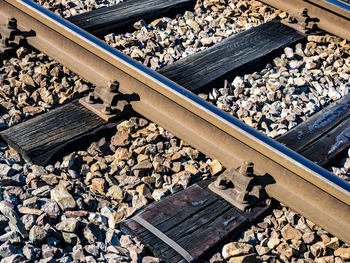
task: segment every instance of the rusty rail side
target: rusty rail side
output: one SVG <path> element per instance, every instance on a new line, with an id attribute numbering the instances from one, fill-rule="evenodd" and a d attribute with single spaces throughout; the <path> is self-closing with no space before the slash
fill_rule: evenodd
<path id="1" fill-rule="evenodd" d="M 312 18 L 316 18 L 320 21 L 317 22 L 318 27 L 328 32 L 343 38 L 350 40 L 350 13 L 348 4 L 339 2 L 335 0 L 330 1 L 328 0 L 259 0 L 262 2 L 269 5 L 287 12 L 288 13 L 293 16 L 299 16 L 302 9 L 307 7 L 308 11 L 308 15 Z M 336 3 L 340 3 L 344 5 L 343 8 L 339 5 L 334 4 Z"/>
<path id="2" fill-rule="evenodd" d="M 120 82 L 120 92 L 127 94 L 134 94 L 133 108 L 142 115 L 162 126 L 208 155 L 219 160 L 227 167 L 235 168 L 244 160 L 253 161 L 257 172 L 262 175 L 268 174 L 273 177 L 261 176 L 261 180 L 267 183 L 266 190 L 269 195 L 279 200 L 324 228 L 341 239 L 350 243 L 350 226 L 347 221 L 350 216 L 350 185 L 325 170 L 263 135 L 174 83 L 153 71 L 136 62 L 94 37 L 37 5 L 29 0 L 0 0 L 0 23 L 5 23 L 8 17 L 15 17 L 19 22 L 20 29 L 25 30 L 33 29 L 37 36 L 28 39 L 29 44 L 47 54 L 96 85 L 106 86 L 109 80 L 116 79 Z"/>

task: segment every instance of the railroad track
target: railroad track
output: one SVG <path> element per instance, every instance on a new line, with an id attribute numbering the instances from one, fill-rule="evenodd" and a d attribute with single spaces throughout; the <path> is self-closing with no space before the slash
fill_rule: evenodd
<path id="1" fill-rule="evenodd" d="M 109 97 L 124 96 L 123 100 L 127 100 L 135 111 L 160 125 L 206 154 L 221 161 L 228 168 L 236 168 L 246 161 L 253 161 L 257 180 L 264 186 L 268 195 L 280 201 L 304 215 L 344 241 L 349 242 L 350 232 L 348 220 L 350 214 L 349 205 L 349 185 L 340 179 L 304 157 L 265 136 L 188 91 L 200 90 L 212 83 L 217 83 L 228 74 L 238 74 L 256 67 L 265 60 L 273 57 L 284 47 L 306 39 L 303 34 L 279 22 L 271 22 L 228 39 L 201 54 L 194 55 L 162 69 L 157 73 L 141 65 L 74 25 L 53 15 L 44 9 L 29 1 L 1 1 L 0 23 L 6 23 L 8 17 L 16 17 L 21 32 L 27 32 L 26 40 L 29 44 L 52 57 L 100 88 L 94 95 L 108 101 Z M 87 103 L 86 99 L 94 100 L 90 94 L 90 98 L 83 99 L 83 106 L 75 101 L 67 105 L 6 130 L 1 135 L 26 158 L 32 161 L 45 163 L 61 149 L 62 144 L 71 143 L 88 134 L 93 135 L 97 129 L 110 129 L 109 118 L 119 118 L 111 112 L 112 100 L 109 104 Z M 328 109 L 331 115 L 326 120 L 321 113 L 279 140 L 307 157 L 316 148 L 324 147 L 326 153 L 334 146 L 322 138 L 328 137 L 337 138 L 347 127 L 346 123 L 342 129 L 340 123 L 346 122 L 348 100 L 346 96 L 342 101 Z M 350 34 L 345 30 L 340 33 L 327 27 L 327 23 L 336 19 L 343 26 L 350 22 L 345 18 L 348 10 L 344 9 L 339 12 L 335 12 L 341 7 L 332 5 L 327 7 L 334 12 L 331 16 L 320 15 L 319 27 L 347 38 Z M 140 13 L 134 12 L 133 16 L 114 21 L 107 20 L 112 25 L 122 20 L 129 25 L 140 19 Z M 328 154 L 320 154 L 311 158 L 321 164 L 328 163 L 333 156 Z M 100 36 L 106 33 L 106 23 L 98 34 L 101 24 L 85 28 Z M 313 123 L 328 123 L 330 119 L 333 126 L 321 126 L 310 134 L 306 132 Z M 159 5 L 159 10 L 149 10 L 149 19 L 168 11 L 163 5 Z M 188 6 L 192 1 L 177 1 L 170 4 L 174 10 Z M 105 15 L 101 10 L 85 15 L 87 22 L 90 16 L 99 21 L 96 17 Z M 212 69 L 211 73 L 192 65 L 196 63 L 201 66 L 206 62 Z M 303 130 L 307 138 L 298 145 L 293 144 Z M 348 143 L 342 143 L 333 152 L 338 154 L 348 147 Z M 309 8 L 310 13 L 303 16 L 310 20 L 315 16 L 313 9 Z M 221 68 L 214 68 L 219 56 Z M 74 16 L 71 21 L 78 24 L 79 18 Z M 61 116 L 62 126 L 57 121 L 57 116 Z M 125 105 L 116 108 L 122 113 Z M 226 58 L 221 56 L 231 52 L 232 55 Z M 120 12 L 116 7 L 110 12 Z M 72 129 L 67 130 L 67 122 Z M 230 45 L 237 49 L 229 50 Z M 205 54 L 207 60 L 200 58 Z M 246 47 L 246 42 L 253 46 Z"/>

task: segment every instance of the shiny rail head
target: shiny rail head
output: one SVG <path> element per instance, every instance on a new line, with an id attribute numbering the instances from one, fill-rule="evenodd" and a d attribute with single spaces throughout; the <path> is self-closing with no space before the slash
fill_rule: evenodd
<path id="1" fill-rule="evenodd" d="M 335 6 L 344 10 L 345 11 L 350 12 L 350 4 L 343 1 L 333 0 L 317 0 L 320 2 L 325 2 Z"/>
<path id="2" fill-rule="evenodd" d="M 337 16 L 341 18 L 345 21 L 349 21 L 350 19 L 350 4 L 344 1 L 340 0 L 305 0 L 305 2 L 310 4 L 313 6 L 317 7 L 321 10 L 324 10 L 329 13 L 326 15 L 330 16 L 332 14 Z M 316 12 L 316 18 L 318 14 Z"/>
<path id="3" fill-rule="evenodd" d="M 313 172 L 318 177 L 336 187 L 342 189 L 343 192 L 350 193 L 350 184 L 295 152 L 289 149 L 263 134 L 214 106 L 201 98 L 147 67 L 136 61 L 97 38 L 64 19 L 58 16 L 41 6 L 30 0 L 0 0 L 5 1 L 12 5 L 17 2 L 23 4 L 31 9 L 38 15 L 44 16 L 62 28 L 69 31 L 79 38 L 91 43 L 105 53 L 122 61 L 130 67 L 146 76 L 151 80 L 162 84 L 161 87 L 181 98 L 191 102 L 196 108 L 204 111 L 224 123 L 246 135 L 249 139 L 253 138 L 256 142 L 260 143 L 271 151 L 280 153 L 281 158 L 291 160 L 297 166 Z"/>

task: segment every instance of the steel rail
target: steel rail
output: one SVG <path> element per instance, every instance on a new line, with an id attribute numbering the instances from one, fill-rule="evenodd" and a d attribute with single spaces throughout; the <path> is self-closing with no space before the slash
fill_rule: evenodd
<path id="1" fill-rule="evenodd" d="M 350 216 L 350 185 L 327 171 L 227 114 L 171 81 L 135 61 L 91 35 L 29 0 L 0 0 L 0 22 L 5 23 L 9 17 L 15 17 L 18 21 L 21 30 L 35 30 L 36 36 L 27 40 L 29 44 L 52 57 L 92 83 L 98 86 L 106 86 L 109 80 L 116 79 L 120 82 L 120 91 L 125 94 L 134 94 L 133 109 L 152 121 L 157 123 L 203 152 L 214 158 L 218 159 L 227 167 L 236 168 L 241 162 L 246 160 L 254 162 L 256 171 L 260 174 L 259 179 L 266 184 L 266 190 L 268 194 L 305 216 L 341 239 L 350 243 L 350 226 L 347 221 Z"/>
<path id="2" fill-rule="evenodd" d="M 350 4 L 346 2 L 342 1 L 334 0 L 306 0 L 313 3 L 319 6 L 321 1 L 321 6 L 323 6 L 332 11 L 336 13 L 345 17 L 349 18 L 350 10 Z"/>
<path id="3" fill-rule="evenodd" d="M 306 0 L 306 1 L 326 10 L 327 10 L 339 16 L 341 16 L 345 18 L 345 19 L 349 19 L 350 17 L 350 6 L 349 4 L 342 1 L 332 0 Z"/>
<path id="4" fill-rule="evenodd" d="M 269 5 L 287 12 L 288 13 L 293 16 L 299 16 L 302 9 L 307 7 L 308 11 L 308 15 L 312 18 L 316 18 L 320 21 L 317 22 L 318 27 L 328 32 L 343 38 L 350 40 L 350 5 L 346 3 L 335 0 L 259 0 L 262 2 Z"/>

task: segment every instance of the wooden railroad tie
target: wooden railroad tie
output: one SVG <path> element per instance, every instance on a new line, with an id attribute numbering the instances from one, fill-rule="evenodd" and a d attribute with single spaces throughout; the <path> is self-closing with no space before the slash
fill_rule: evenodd
<path id="1" fill-rule="evenodd" d="M 116 123 L 108 123 L 89 110 L 82 106 L 78 101 L 74 101 L 63 106 L 24 122 L 1 132 L 2 138 L 12 147 L 21 154 L 23 158 L 32 163 L 43 165 L 51 162 L 55 155 L 63 151 L 60 155 L 64 155 L 65 149 L 77 144 L 86 144 L 86 139 L 89 138 L 89 141 L 101 132 L 115 128 Z"/>
<path id="2" fill-rule="evenodd" d="M 187 262 L 200 262 L 212 252 L 218 246 L 228 239 L 232 239 L 240 235 L 245 228 L 260 217 L 272 207 L 262 202 L 255 206 L 250 211 L 243 211 L 237 208 L 217 194 L 207 188 L 209 182 L 203 181 L 175 194 L 161 200 L 150 205 L 131 218 L 126 220 L 121 223 L 121 229 L 124 233 L 135 235 L 157 256 L 170 263 Z"/>
<path id="3" fill-rule="evenodd" d="M 255 184 L 251 163 L 245 163 L 237 170 L 227 170 L 219 176 L 215 182 L 201 182 L 146 207 L 137 214 L 121 223 L 122 232 L 138 236 L 155 254 L 167 262 L 201 262 L 218 246 L 228 239 L 234 239 L 249 225 L 271 208 L 270 203 L 262 199 L 262 188 Z M 96 139 L 98 133 L 116 128 L 115 118 L 120 118 L 127 112 L 123 110 L 126 102 L 117 97 L 123 95 L 118 92 L 118 81 L 111 81 L 108 87 L 97 87 L 93 93 L 79 101 L 72 102 L 1 132 L 1 136 L 29 162 L 45 165 L 66 148 L 89 137 Z M 271 21 L 228 38 L 210 48 L 187 57 L 157 71 L 187 89 L 195 92 L 216 85 L 222 85 L 225 79 L 230 79 L 236 75 L 252 72 L 265 66 L 267 61 L 282 53 L 284 47 L 293 45 L 305 39 L 305 35 L 288 26 L 277 21 Z M 350 145 L 349 115 L 350 111 L 350 94 L 315 115 L 276 140 L 323 166 Z M 150 8 L 140 9 L 140 0 L 126 2 L 114 7 L 97 10 L 68 19 L 79 26 L 100 37 L 107 33 L 129 28 L 142 17 L 149 21 L 172 11 L 177 14 L 179 9 L 194 5 L 194 0 L 148 0 Z"/>
<path id="4" fill-rule="evenodd" d="M 302 35 L 295 30 L 277 21 L 272 21 L 231 37 L 206 50 L 180 60 L 160 70 L 160 73 L 188 89 L 192 91 L 196 91 L 216 82 L 223 81 L 227 77 L 265 64 L 266 60 L 282 52 L 284 47 L 304 39 Z M 102 120 L 100 114 L 95 114 L 73 102 L 8 129 L 0 133 L 7 143 L 23 155 L 26 160 L 37 164 L 44 165 L 48 163 L 56 153 L 62 150 L 62 148 L 82 137 L 112 125 L 105 122 L 109 117 Z M 102 88 L 98 87 L 94 94 L 88 96 L 106 98 Z M 85 103 L 89 108 L 97 106 Z M 104 108 L 100 104 L 100 111 Z"/>
<path id="5" fill-rule="evenodd" d="M 350 147 L 350 95 L 347 95 L 312 116 L 308 119 L 278 138 L 277 141 L 285 145 L 289 148 L 301 154 L 311 160 L 322 166 L 326 165 L 339 154 Z"/>
<path id="6" fill-rule="evenodd" d="M 207 49 L 179 60 L 174 63 L 159 70 L 158 72 L 187 89 L 191 91 L 197 91 L 207 87 L 223 86 L 224 79 L 231 79 L 238 75 L 256 71 L 266 66 L 266 63 L 282 53 L 284 48 L 295 44 L 305 39 L 305 36 L 301 34 L 296 30 L 277 21 L 271 21 L 263 24 L 227 38 L 211 47 Z"/>
<path id="7" fill-rule="evenodd" d="M 110 33 L 119 33 L 133 30 L 133 24 L 141 19 L 142 19 L 149 23 L 156 19 L 164 16 L 173 17 L 187 10 L 193 10 L 195 5 L 196 0 L 135 0 L 131 1 L 127 1 L 108 7 L 101 8 L 88 12 L 67 18 L 68 20 L 83 29 L 96 36 L 101 38 Z"/>

